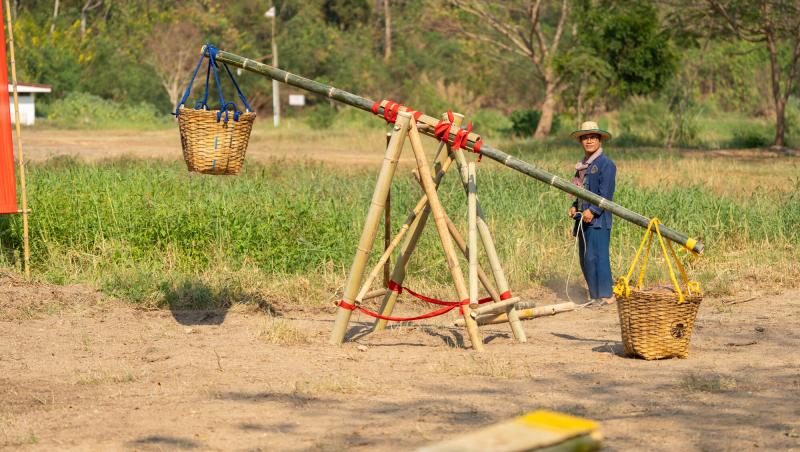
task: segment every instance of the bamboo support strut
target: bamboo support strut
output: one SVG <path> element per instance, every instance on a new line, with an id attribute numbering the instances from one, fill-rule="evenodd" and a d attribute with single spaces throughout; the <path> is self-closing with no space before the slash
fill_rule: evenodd
<path id="1" fill-rule="evenodd" d="M 469 250 L 467 245 L 457 228 L 450 218 L 446 216 L 447 226 L 455 243 L 462 252 L 465 258 L 469 259 Z M 500 298 L 499 293 L 487 276 L 483 269 L 479 265 L 477 268 L 477 272 L 478 278 L 482 285 L 494 302 L 500 302 Z"/>
<path id="2" fill-rule="evenodd" d="M 423 187 L 427 196 L 430 209 L 455 286 L 459 300 L 466 300 L 470 297 L 459 263 L 445 219 L 444 209 L 438 197 L 435 184 L 430 172 L 419 132 L 415 123 L 411 122 L 408 135 L 416 161 Z M 483 342 L 476 322 L 470 317 L 471 309 L 467 304 L 462 307 L 468 334 L 473 347 L 477 351 L 484 351 Z M 405 112 L 399 112 L 398 117 L 411 119 L 411 115 Z"/>
<path id="3" fill-rule="evenodd" d="M 381 170 L 376 185 L 353 262 L 349 272 L 343 295 L 343 300 L 352 305 L 363 280 L 363 273 L 375 240 L 379 223 L 384 210 L 386 199 L 409 128 L 409 116 L 399 116 L 395 127 L 395 132 L 387 147 Z M 339 307 L 329 341 L 331 344 L 338 345 L 343 342 L 352 311 Z"/>
<path id="4" fill-rule="evenodd" d="M 23 259 L 25 276 L 30 279 L 30 255 L 28 214 L 30 211 L 27 206 L 26 174 L 21 132 L 18 93 L 18 85 L 16 72 L 13 29 L 10 5 L 8 0 L 5 3 L 7 23 L 9 38 L 8 46 L 9 50 L 9 61 L 11 68 L 16 132 L 18 155 L 18 164 L 20 176 L 21 202 L 21 209 L 19 210 L 22 215 L 23 225 Z"/>
<path id="5" fill-rule="evenodd" d="M 486 143 L 482 143 L 480 150 L 481 154 L 506 166 L 591 203 L 643 228 L 647 227 L 651 219 L 637 213 L 575 185 L 568 180 L 559 177 L 492 147 Z M 217 55 L 217 60 L 285 83 L 327 97 L 371 113 L 374 101 L 276 68 L 271 66 L 248 59 L 232 53 L 220 50 Z M 703 244 L 699 241 L 689 237 L 685 234 L 662 225 L 660 229 L 663 236 L 697 253 L 703 253 Z M 433 136 L 435 126 L 439 120 L 424 114 L 417 121 L 426 125 L 420 129 L 427 135 Z M 473 152 L 475 143 L 481 139 L 478 134 L 470 133 L 467 138 L 467 149 Z M 454 126 L 450 129 L 449 139 L 451 143 L 460 127 Z M 378 109 L 378 114 L 383 115 L 383 106 Z"/>

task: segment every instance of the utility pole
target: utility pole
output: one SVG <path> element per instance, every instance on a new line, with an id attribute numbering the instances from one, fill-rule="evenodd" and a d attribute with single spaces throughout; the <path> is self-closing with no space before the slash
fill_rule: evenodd
<path id="1" fill-rule="evenodd" d="M 275 6 L 273 6 L 265 13 L 265 17 L 271 18 L 271 31 L 272 53 L 272 66 L 276 68 L 278 67 L 278 49 L 275 36 L 276 14 Z M 273 117 L 274 127 L 277 128 L 280 122 L 280 101 L 279 82 L 273 79 L 272 82 L 273 104 Z"/>

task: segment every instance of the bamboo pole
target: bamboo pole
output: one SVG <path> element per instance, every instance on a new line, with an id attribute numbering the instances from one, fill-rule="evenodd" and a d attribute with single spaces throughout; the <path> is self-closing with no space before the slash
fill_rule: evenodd
<path id="1" fill-rule="evenodd" d="M 554 315 L 565 312 L 574 311 L 578 306 L 571 302 L 556 304 L 526 309 L 517 310 L 520 319 L 530 319 Z M 479 316 L 476 320 L 479 326 L 486 325 L 499 324 L 508 322 L 508 317 L 506 313 L 490 314 Z M 454 326 L 460 327 L 465 325 L 463 319 L 458 319 L 454 322 Z M 528 302 L 519 302 L 517 306 L 523 305 Z"/>
<path id="2" fill-rule="evenodd" d="M 496 282 L 498 291 L 502 294 L 510 294 L 510 289 L 501 264 L 491 232 L 485 219 L 484 213 L 482 209 L 476 193 L 475 195 L 476 201 L 477 225 L 481 240 L 490 265 L 491 270 Z M 511 305 L 506 311 L 510 320 L 509 323 L 514 337 L 518 342 L 523 343 L 527 342 L 526 334 L 517 314 Z M 455 150 L 455 155 L 456 161 L 465 191 L 469 196 L 468 175 L 468 166 L 466 158 L 462 150 Z"/>
<path id="3" fill-rule="evenodd" d="M 354 299 L 361 285 L 364 269 L 368 261 L 370 253 L 373 247 L 388 191 L 390 187 L 405 140 L 408 134 L 409 115 L 398 117 L 393 135 L 387 148 L 367 215 L 354 259 L 348 276 L 343 295 L 343 300 L 350 304 L 354 304 Z M 339 307 L 329 341 L 332 345 L 338 345 L 343 342 L 352 311 Z"/>
<path id="4" fill-rule="evenodd" d="M 478 264 L 477 235 L 477 200 L 476 196 L 477 190 L 475 164 L 471 162 L 468 167 L 468 245 L 469 249 L 468 253 L 469 271 L 469 288 L 470 304 L 478 304 L 478 280 L 477 276 Z"/>
<path id="5" fill-rule="evenodd" d="M 21 200 L 21 211 L 23 223 L 23 252 L 24 270 L 26 278 L 30 278 L 30 261 L 29 232 L 27 200 L 26 179 L 25 162 L 22 143 L 20 117 L 18 95 L 18 85 L 16 72 L 13 29 L 10 5 L 9 0 L 5 0 L 6 12 L 9 40 L 8 44 L 10 63 L 12 75 L 13 94 L 16 132 L 18 155 L 18 164 L 20 176 Z"/>
<path id="6" fill-rule="evenodd" d="M 647 228 L 651 219 L 575 185 L 569 180 L 561 178 L 529 163 L 525 162 L 482 142 L 480 149 L 481 154 L 510 168 L 589 202 L 643 228 Z M 329 98 L 371 113 L 375 101 L 284 71 L 271 66 L 248 59 L 232 53 L 220 50 L 217 55 L 217 60 L 285 83 Z M 703 253 L 703 243 L 683 233 L 661 225 L 660 229 L 663 236 L 697 253 Z M 434 129 L 439 120 L 424 114 L 417 121 L 427 125 L 420 130 L 426 135 L 434 136 Z M 476 142 L 480 141 L 480 135 L 471 132 L 467 138 L 467 150 L 474 151 Z M 450 130 L 447 142 L 452 142 L 460 128 L 454 125 Z M 385 101 L 380 103 L 377 114 L 383 116 Z"/>
<path id="7" fill-rule="evenodd" d="M 435 184 L 430 172 L 419 132 L 415 123 L 412 122 L 409 131 L 409 138 L 417 163 L 422 183 L 428 198 L 428 202 L 442 245 L 443 250 L 455 285 L 459 300 L 466 300 L 470 297 L 450 235 L 446 225 L 444 209 L 438 197 Z M 470 316 L 471 310 L 468 304 L 462 307 L 468 334 L 473 347 L 477 351 L 483 351 L 484 347 L 476 322 Z M 399 115 L 411 117 L 411 115 L 402 111 Z"/>
<path id="8" fill-rule="evenodd" d="M 384 211 L 384 253 L 390 247 L 392 233 L 391 216 L 391 186 L 387 194 L 386 203 Z M 387 259 L 384 264 L 383 273 L 383 282 L 384 287 L 388 287 L 388 283 L 390 275 L 391 265 L 390 259 Z M 387 148 L 391 139 L 391 133 L 387 133 L 386 140 Z"/>
<path id="9" fill-rule="evenodd" d="M 414 210 L 419 212 L 416 217 L 412 219 L 409 230 L 411 233 L 402 247 L 390 279 L 402 285 L 405 279 L 407 266 L 411 256 L 415 250 L 430 214 L 430 209 L 427 202 L 427 196 L 423 195 Z M 435 182 L 437 189 L 442 179 L 455 161 L 452 153 L 448 150 L 442 158 L 437 160 L 434 165 L 438 168 Z M 399 295 L 398 293 L 387 289 L 380 311 L 382 315 L 387 316 L 391 315 Z M 379 331 L 386 327 L 388 321 L 377 319 L 373 327 L 373 331 Z M 454 114 L 454 124 L 459 125 L 463 119 L 462 115 Z M 440 154 L 445 144 L 440 143 L 436 153 L 437 158 Z"/>

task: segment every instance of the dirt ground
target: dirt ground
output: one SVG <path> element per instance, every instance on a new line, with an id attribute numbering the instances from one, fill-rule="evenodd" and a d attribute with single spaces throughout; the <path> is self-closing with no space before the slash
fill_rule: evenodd
<path id="1" fill-rule="evenodd" d="M 706 300 L 700 310 L 690 358 L 648 362 L 622 357 L 616 308 L 587 309 L 524 322 L 528 344 L 514 344 L 506 326 L 483 327 L 487 351 L 481 355 L 463 347 L 462 331 L 431 322 L 363 335 L 369 319 L 355 314 L 349 342 L 340 347 L 326 345 L 334 312 L 308 312 L 283 308 L 273 315 L 242 307 L 226 312 L 145 312 L 107 298 L 84 286 L 53 286 L 0 276 L 0 449 L 157 450 L 408 450 L 544 407 L 599 421 L 607 450 L 800 450 L 800 291 L 733 300 Z M 542 303 L 559 302 L 555 294 L 543 294 Z"/>

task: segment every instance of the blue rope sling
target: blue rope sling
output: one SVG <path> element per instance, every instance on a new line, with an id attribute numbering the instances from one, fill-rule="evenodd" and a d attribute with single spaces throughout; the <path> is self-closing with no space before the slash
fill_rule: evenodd
<path id="1" fill-rule="evenodd" d="M 195 103 L 194 110 L 209 110 L 208 102 L 210 77 L 213 72 L 213 74 L 219 97 L 219 111 L 217 114 L 217 122 L 222 121 L 222 113 L 225 112 L 225 124 L 229 119 L 229 108 L 233 108 L 233 117 L 234 121 L 238 121 L 241 113 L 234 101 L 226 102 L 223 95 L 217 71 L 218 65 L 216 58 L 218 52 L 217 48 L 209 43 L 203 49 L 199 60 L 186 90 L 173 115 L 179 116 L 181 107 L 183 107 L 189 96 L 196 77 L 205 57 L 209 58 L 203 99 Z M 245 112 L 251 112 L 252 110 L 234 77 L 227 64 L 223 63 L 223 66 L 234 86 L 245 108 Z"/>

